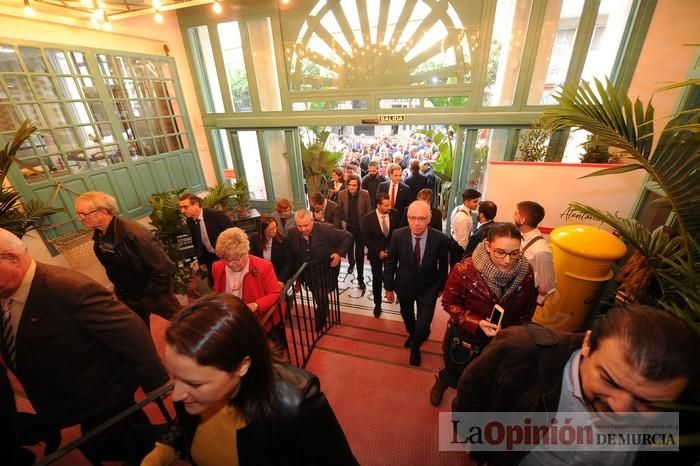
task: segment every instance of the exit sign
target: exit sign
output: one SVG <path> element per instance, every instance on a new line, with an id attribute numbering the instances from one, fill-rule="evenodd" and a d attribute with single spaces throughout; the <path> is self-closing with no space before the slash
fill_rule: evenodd
<path id="1" fill-rule="evenodd" d="M 395 114 L 397 115 L 379 115 L 379 124 L 388 124 L 405 123 L 406 119 L 405 120 L 405 115 L 401 115 Z"/>

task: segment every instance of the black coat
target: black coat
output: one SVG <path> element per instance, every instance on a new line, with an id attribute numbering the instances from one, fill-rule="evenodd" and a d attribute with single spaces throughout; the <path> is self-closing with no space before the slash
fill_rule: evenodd
<path id="1" fill-rule="evenodd" d="M 376 194 L 378 193 L 379 185 L 384 182 L 386 182 L 386 178 L 382 175 L 378 174 L 374 177 L 368 174 L 362 177 L 361 188 L 368 191 L 369 196 L 371 205 L 374 206 L 376 205 Z"/>
<path id="2" fill-rule="evenodd" d="M 233 222 L 229 218 L 223 211 L 209 208 L 203 208 L 203 218 L 208 237 L 213 248 L 216 249 L 216 242 L 220 234 L 225 230 L 234 226 Z M 209 264 L 217 259 L 215 255 L 212 258 L 211 255 L 204 246 L 201 239 L 201 230 L 193 218 L 187 218 L 187 223 L 198 260 L 202 264 Z"/>
<path id="3" fill-rule="evenodd" d="M 360 225 L 363 242 L 367 249 L 367 255 L 370 260 L 380 260 L 378 255 L 381 250 L 388 251 L 390 241 L 393 231 L 400 227 L 400 219 L 396 211 L 390 211 L 389 216 L 389 234 L 386 238 L 381 229 L 377 215 L 375 210 L 373 210 L 362 217 Z"/>
<path id="4" fill-rule="evenodd" d="M 331 224 L 315 221 L 313 227 L 311 234 L 311 246 L 308 259 L 312 261 L 319 260 L 325 260 L 330 262 L 330 257 L 332 253 L 338 253 L 341 257 L 345 256 L 352 243 L 353 237 L 349 232 L 336 228 Z M 307 259 L 305 240 L 296 227 L 289 232 L 287 240 L 287 246 L 289 257 L 284 271 L 278 278 L 284 282 L 292 276 Z"/>
<path id="5" fill-rule="evenodd" d="M 320 386 L 318 378 L 305 370 L 286 364 L 273 364 L 274 392 L 273 405 L 269 419 L 254 420 L 236 432 L 239 466 L 351 466 L 358 465 L 341 427 Z M 190 450 L 199 421 L 199 417 L 189 415 L 181 402 L 175 402 L 177 419 L 169 434 L 160 441 L 181 452 L 191 461 Z"/>
<path id="6" fill-rule="evenodd" d="M 404 183 L 400 183 L 397 190 L 394 208 L 396 210 L 400 213 L 404 211 L 410 204 L 416 198 L 411 198 L 411 192 L 409 186 Z M 391 195 L 389 190 L 391 183 L 390 181 L 385 181 L 387 182 L 380 183 L 379 187 L 378 192 L 385 192 Z"/>
<path id="7" fill-rule="evenodd" d="M 422 291 L 439 291 L 443 289 L 446 280 L 449 265 L 448 254 L 447 238 L 443 233 L 428 227 L 428 234 L 421 264 L 418 266 L 415 261 L 412 237 L 409 227 L 403 227 L 394 232 L 391 239 L 389 249 L 389 256 L 386 261 L 384 269 L 384 288 L 388 291 L 395 291 L 400 295 L 405 293 L 410 294 Z"/>
<path id="8" fill-rule="evenodd" d="M 416 199 L 419 191 L 425 188 L 430 188 L 427 178 L 419 173 L 414 173 L 407 177 L 404 181 L 405 184 L 409 186 L 411 194 L 411 199 L 414 200 Z"/>
<path id="9" fill-rule="evenodd" d="M 284 273 L 288 259 L 286 240 L 278 241 L 273 239 L 271 250 L 271 261 L 277 277 L 281 280 L 281 274 Z M 250 240 L 250 253 L 260 258 L 263 258 L 263 251 L 255 237 Z"/>

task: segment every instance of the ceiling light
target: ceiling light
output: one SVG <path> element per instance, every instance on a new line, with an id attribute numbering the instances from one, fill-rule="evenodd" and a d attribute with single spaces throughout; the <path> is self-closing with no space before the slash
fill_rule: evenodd
<path id="1" fill-rule="evenodd" d="M 109 20 L 108 16 L 105 15 L 104 18 L 103 28 L 107 31 L 112 31 L 112 24 Z"/>
<path id="2" fill-rule="evenodd" d="M 160 11 L 156 11 L 155 16 L 154 14 L 154 19 L 156 23 L 161 24 L 164 22 L 164 19 Z"/>
<path id="3" fill-rule="evenodd" d="M 24 0 L 24 14 L 27 16 L 35 16 L 35 13 L 33 9 L 30 4 L 29 0 Z"/>
<path id="4" fill-rule="evenodd" d="M 213 11 L 215 14 L 219 14 L 222 12 L 222 8 L 221 4 L 219 0 L 216 0 L 213 4 L 213 8 L 212 6 Z"/>

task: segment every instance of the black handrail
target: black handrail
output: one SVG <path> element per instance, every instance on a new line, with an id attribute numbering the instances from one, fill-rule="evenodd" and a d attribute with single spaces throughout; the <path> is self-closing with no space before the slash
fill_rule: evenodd
<path id="1" fill-rule="evenodd" d="M 286 283 L 276 304 L 266 313 L 261 322 L 265 326 L 277 313 L 278 321 L 285 323 L 285 329 L 288 336 L 282 343 L 285 347 L 286 355 L 290 362 L 300 367 L 305 367 L 317 342 L 324 333 L 334 325 L 340 323 L 341 318 L 338 285 L 338 268 L 331 268 L 328 260 L 318 260 L 303 263 L 294 275 Z"/>
<path id="2" fill-rule="evenodd" d="M 151 393 L 141 402 L 137 403 L 113 417 L 51 454 L 35 464 L 34 466 L 46 466 L 61 458 L 87 441 L 149 404 L 155 401 L 169 425 L 173 420 L 164 405 L 162 400 L 173 390 L 173 385 L 168 384 Z"/>

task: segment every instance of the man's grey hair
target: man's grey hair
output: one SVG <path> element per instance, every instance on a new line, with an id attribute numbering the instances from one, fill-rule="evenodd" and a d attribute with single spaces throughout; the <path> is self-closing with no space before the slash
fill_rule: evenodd
<path id="1" fill-rule="evenodd" d="M 106 210 L 111 215 L 117 215 L 119 212 L 117 203 L 115 198 L 107 193 L 96 191 L 89 192 L 86 192 L 80 195 L 76 198 L 75 203 L 82 201 L 86 202 L 92 205 L 93 210 L 102 209 Z"/>
<path id="2" fill-rule="evenodd" d="M 9 252 L 13 252 L 19 254 L 27 254 L 27 248 L 26 244 L 21 241 L 21 239 L 14 234 L 9 231 L 5 229 L 0 228 L 0 253 Z"/>
<path id="3" fill-rule="evenodd" d="M 295 216 L 295 220 L 297 220 L 302 219 L 306 217 L 310 217 L 313 221 L 313 216 L 309 210 L 307 209 L 300 209 L 296 211 Z"/>

